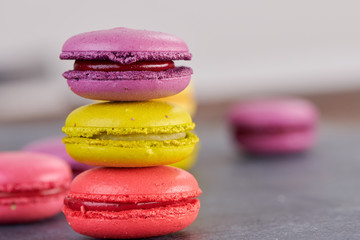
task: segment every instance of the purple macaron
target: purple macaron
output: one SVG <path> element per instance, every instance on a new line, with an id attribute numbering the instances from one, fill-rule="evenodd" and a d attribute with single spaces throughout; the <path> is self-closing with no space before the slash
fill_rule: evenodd
<path id="1" fill-rule="evenodd" d="M 112 29 L 96 31 L 79 34 L 72 37 L 66 41 L 62 48 L 61 59 L 75 59 L 74 70 L 66 71 L 63 75 L 67 80 L 69 86 L 72 91 L 81 97 L 98 100 L 123 101 L 140 101 L 170 96 L 181 92 L 189 83 L 191 79 L 192 69 L 188 67 L 178 67 L 174 65 L 173 60 L 190 60 L 192 56 L 185 42 L 179 38 L 169 34 L 158 32 L 143 30 L 138 30 L 123 28 L 116 28 Z"/>
<path id="2" fill-rule="evenodd" d="M 318 118 L 318 113 L 314 105 L 308 101 L 303 99 L 268 99 L 266 100 L 258 100 L 239 103 L 233 106 L 230 110 L 228 116 L 228 120 L 237 143 L 245 152 L 256 154 L 281 154 L 301 152 L 310 148 L 314 145 L 316 133 L 316 125 Z"/>
<path id="3" fill-rule="evenodd" d="M 75 176 L 76 175 L 83 171 L 84 171 L 94 167 L 92 166 L 80 163 L 76 161 L 72 158 L 69 155 L 66 151 L 65 145 L 62 141 L 62 137 L 58 136 L 60 137 L 55 137 L 37 140 L 26 145 L 22 148 L 22 150 L 30 152 L 36 152 L 50 154 L 59 157 L 70 165 Z"/>

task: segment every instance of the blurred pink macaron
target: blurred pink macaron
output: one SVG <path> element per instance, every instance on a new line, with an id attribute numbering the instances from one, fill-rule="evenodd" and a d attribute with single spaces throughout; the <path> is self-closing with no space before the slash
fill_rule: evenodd
<path id="1" fill-rule="evenodd" d="M 302 99 L 279 98 L 277 99 L 267 99 L 247 101 L 236 104 L 230 109 L 228 116 L 228 121 L 231 127 L 237 145 L 246 152 L 256 154 L 283 154 L 294 153 L 304 151 L 312 147 L 315 143 L 316 131 L 316 127 L 318 119 L 318 112 L 314 105 L 309 101 Z"/>
<path id="2" fill-rule="evenodd" d="M 26 145 L 22 148 L 22 150 L 32 152 L 36 152 L 50 154 L 59 157 L 70 165 L 74 174 L 75 175 L 76 175 L 81 172 L 89 169 L 93 167 L 94 166 L 87 165 L 76 161 L 71 157 L 69 155 L 66 150 L 65 144 L 62 141 L 62 137 L 58 136 L 54 137 L 52 137 L 38 140 L 30 143 Z"/>
<path id="3" fill-rule="evenodd" d="M 59 213 L 62 208 L 64 198 L 68 190 L 72 176 L 70 166 L 56 156 L 41 153 L 21 152 L 0 152 L 0 223 L 19 223 L 35 221 L 51 217 Z"/>

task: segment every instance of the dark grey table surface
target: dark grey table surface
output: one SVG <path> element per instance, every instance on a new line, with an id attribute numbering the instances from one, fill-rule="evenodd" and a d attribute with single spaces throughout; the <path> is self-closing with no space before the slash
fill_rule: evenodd
<path id="1" fill-rule="evenodd" d="M 277 157 L 253 157 L 244 155 L 236 151 L 233 147 L 224 125 L 204 121 L 197 124 L 197 131 L 201 140 L 201 149 L 197 164 L 191 171 L 197 179 L 203 191 L 199 216 L 191 226 L 179 232 L 162 237 L 152 238 L 157 240 L 172 239 L 186 240 L 221 239 L 268 239 L 272 240 L 295 239 L 322 239 L 331 240 L 360 239 L 360 128 L 324 123 L 320 131 L 318 144 L 313 150 L 305 154 Z M 54 218 L 39 222 L 28 224 L 0 226 L 0 239 L 90 239 L 73 231 L 67 224 L 63 215 L 60 214 Z M 0 124 L 0 150 L 15 150 L 32 140 L 47 136 L 57 135 L 64 121 L 51 121 L 26 124 Z"/>

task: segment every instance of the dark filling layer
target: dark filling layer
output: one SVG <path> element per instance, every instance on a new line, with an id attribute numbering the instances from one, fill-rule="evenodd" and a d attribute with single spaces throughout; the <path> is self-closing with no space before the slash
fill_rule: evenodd
<path id="1" fill-rule="evenodd" d="M 115 203 L 99 202 L 95 202 L 86 200 L 76 199 L 66 197 L 63 204 L 72 210 L 77 211 L 81 211 L 83 206 L 86 211 L 111 211 L 115 212 L 127 210 L 140 209 L 145 209 L 156 208 L 174 204 L 180 204 L 195 203 L 197 199 L 186 199 L 181 201 L 155 202 L 132 203 Z"/>
<path id="2" fill-rule="evenodd" d="M 55 189 L 42 190 L 28 191 L 10 192 L 0 192 L 0 199 L 3 198 L 11 198 L 30 197 L 37 197 L 60 194 L 61 193 L 65 193 L 66 189 L 62 188 L 53 188 Z"/>
<path id="3" fill-rule="evenodd" d="M 89 61 L 85 60 L 76 60 L 74 64 L 74 70 L 81 71 L 137 71 L 162 71 L 174 68 L 175 66 L 173 61 L 145 61 L 137 62 L 129 64 L 123 64 L 110 61 L 99 61 L 93 60 Z"/>
<path id="4" fill-rule="evenodd" d="M 309 126 L 288 127 L 276 127 L 256 128 L 251 128 L 247 127 L 243 126 L 245 127 L 236 127 L 235 132 L 237 136 L 257 135 L 271 135 L 284 134 L 289 133 L 306 131 L 312 128 Z"/>

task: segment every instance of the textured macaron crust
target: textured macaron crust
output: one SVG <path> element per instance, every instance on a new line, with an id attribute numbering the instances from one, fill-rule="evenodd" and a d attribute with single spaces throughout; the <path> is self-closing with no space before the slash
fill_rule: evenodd
<path id="1" fill-rule="evenodd" d="M 318 117 L 317 111 L 314 105 L 308 101 L 301 99 L 269 99 L 267 100 L 261 100 L 249 101 L 237 104 L 229 111 L 228 119 L 236 139 L 241 148 L 250 153 L 263 154 L 275 154 L 299 152 L 309 149 L 314 145 L 316 132 L 316 125 Z"/>
<path id="2" fill-rule="evenodd" d="M 103 61 L 118 63 L 126 65 L 141 62 L 171 61 L 176 60 L 191 60 L 191 54 L 185 42 L 179 38 L 169 34 L 158 32 L 143 30 L 138 30 L 123 28 L 115 28 L 113 29 L 89 32 L 80 34 L 72 37 L 64 43 L 60 58 L 65 59 Z M 69 70 L 62 75 L 66 78 L 71 90 L 78 95 L 86 98 L 98 100 L 123 101 L 140 101 L 170 96 L 180 92 L 188 85 L 191 79 L 192 69 L 188 67 L 176 67 L 160 71 L 107 71 L 103 70 L 89 71 Z"/>
<path id="3" fill-rule="evenodd" d="M 62 159 L 69 164 L 75 174 L 89 169 L 93 167 L 93 166 L 88 165 L 80 163 L 71 158 L 67 152 L 65 146 L 62 141 L 62 137 L 58 136 L 54 137 L 42 139 L 32 142 L 26 145 L 22 148 L 22 150 L 32 152 L 36 152 L 54 155 Z"/>
<path id="4" fill-rule="evenodd" d="M 63 211 L 71 227 L 80 234 L 100 238 L 137 238 L 163 235 L 181 230 L 190 225 L 196 219 L 200 206 L 200 201 L 195 198 L 200 195 L 201 191 L 195 178 L 189 173 L 183 170 L 167 166 L 144 168 L 97 168 L 86 171 L 76 177 L 71 185 L 70 191 L 66 197 Z"/>
<path id="5" fill-rule="evenodd" d="M 147 100 L 175 95 L 185 89 L 191 79 L 192 69 L 185 67 L 179 67 L 177 68 L 158 72 L 144 71 L 105 72 L 97 71 L 66 71 L 63 75 L 67 80 L 68 85 L 73 92 L 78 95 L 85 98 L 97 100 L 122 101 L 138 101 Z"/>
<path id="6" fill-rule="evenodd" d="M 183 109 L 173 104 L 162 102 L 148 101 L 150 102 L 110 102 L 94 104 L 81 107 L 70 113 L 66 120 L 65 126 L 62 130 L 69 136 L 63 139 L 66 146 L 67 151 L 71 157 L 78 161 L 89 165 L 115 167 L 140 167 L 162 165 L 170 164 L 184 159 L 192 153 L 195 145 L 198 141 L 197 136 L 189 132 L 194 129 L 195 125 L 192 121 L 190 115 Z"/>
<path id="7" fill-rule="evenodd" d="M 62 209 L 63 201 L 69 187 L 72 177 L 70 167 L 62 160 L 54 156 L 40 153 L 20 152 L 0 152 L 0 223 L 16 223 L 36 221 L 51 217 L 59 213 Z"/>

